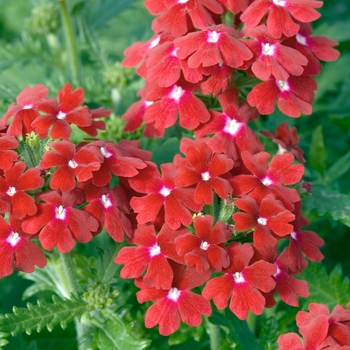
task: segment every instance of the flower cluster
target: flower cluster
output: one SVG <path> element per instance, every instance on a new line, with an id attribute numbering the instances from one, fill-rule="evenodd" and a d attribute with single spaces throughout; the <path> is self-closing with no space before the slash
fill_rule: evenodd
<path id="1" fill-rule="evenodd" d="M 308 222 L 301 212 L 301 201 L 297 184 L 301 181 L 304 170 L 303 164 L 295 164 L 295 157 L 301 162 L 305 162 L 295 127 L 290 130 L 286 123 L 281 124 L 275 132 L 262 132 L 280 146 L 274 157 L 265 151 L 259 137 L 248 125 L 262 114 L 272 114 L 276 103 L 281 112 L 291 117 L 298 117 L 302 114 L 311 114 L 311 106 L 317 86 L 313 77 L 321 71 L 319 60 L 329 61 L 337 59 L 339 52 L 332 47 L 337 43 L 326 38 L 313 36 L 310 23 L 320 16 L 316 9 L 324 3 L 316 0 L 279 1 L 275 0 L 232 1 L 226 0 L 146 0 L 145 5 L 152 15 L 156 16 L 152 24 L 155 35 L 145 43 L 137 42 L 125 51 L 124 67 L 137 67 L 137 72 L 146 82 L 138 94 L 141 100 L 132 105 L 122 117 L 126 122 L 125 130 L 130 131 L 144 126 L 144 136 L 159 137 L 176 123 L 196 140 L 183 137 L 180 144 L 181 155 L 176 155 L 172 163 L 162 164 L 159 169 L 152 161 L 134 177 L 129 177 L 123 185 L 131 189 L 130 204 L 136 216 L 137 228 L 131 241 L 135 246 L 122 248 L 114 261 L 124 265 L 120 276 L 134 279 L 140 290 L 137 294 L 138 302 L 151 301 L 155 303 L 146 312 L 146 328 L 159 324 L 160 334 L 167 335 L 178 329 L 180 319 L 191 326 L 199 325 L 201 316 L 210 313 L 210 299 L 220 309 L 228 307 L 239 319 L 247 319 L 249 310 L 258 315 L 267 307 L 274 306 L 276 292 L 286 304 L 297 306 L 299 297 L 309 296 L 307 282 L 295 277 L 307 266 L 307 260 L 320 261 L 324 257 L 319 249 L 323 241 L 315 232 L 304 230 Z M 249 91 L 235 88 L 235 76 L 254 82 Z M 201 295 L 195 294 L 191 289 L 203 285 Z M 210 95 L 212 108 L 207 109 L 205 95 Z"/>
<path id="2" fill-rule="evenodd" d="M 339 349 L 350 350 L 350 303 L 347 305 L 348 309 L 340 305 L 336 305 L 330 314 L 328 307 L 322 304 L 311 303 L 309 306 L 309 312 L 303 311 L 299 311 L 296 318 L 298 328 L 303 337 L 303 342 L 297 333 L 290 333 L 279 336 L 278 340 L 279 350 L 329 349 Z"/>
<path id="3" fill-rule="evenodd" d="M 97 129 L 105 129 L 105 124 L 100 118 L 108 116 L 111 112 L 102 108 L 92 110 L 82 105 L 85 97 L 82 88 L 72 90 L 71 84 L 67 84 L 58 92 L 58 99 L 47 98 L 48 90 L 44 85 L 37 85 L 32 88 L 27 87 L 17 96 L 17 104 L 13 103 L 0 121 L 1 132 L 0 139 L 0 245 L 1 257 L 0 278 L 12 273 L 14 268 L 29 273 L 34 271 L 34 266 L 43 267 L 47 264 L 42 249 L 33 242 L 38 239 L 42 248 L 50 250 L 57 246 L 60 253 L 69 253 L 74 247 L 76 242 L 87 243 L 104 228 L 114 240 L 120 242 L 124 240 L 124 234 L 132 237 L 132 224 L 128 217 L 130 210 L 126 195 L 120 186 L 110 187 L 111 176 L 133 177 L 142 168 L 146 168 L 151 153 L 139 149 L 139 143 L 135 141 L 108 142 L 97 139 L 75 145 L 70 139 L 73 124 L 91 136 L 97 136 Z"/>
<path id="4" fill-rule="evenodd" d="M 313 36 L 309 22 L 318 18 L 322 2 L 315 0 L 239 0 L 146 0 L 145 5 L 155 17 L 152 27 L 156 35 L 145 43 L 136 43 L 126 50 L 125 67 L 137 67 L 138 74 L 145 79 L 145 86 L 138 92 L 141 100 L 132 105 L 123 116 L 126 132 L 144 126 L 144 135 L 150 137 L 160 136 L 176 123 L 195 139 L 182 137 L 180 151 L 171 162 L 158 166 L 151 160 L 151 153 L 140 149 L 138 141 L 110 141 L 95 139 L 75 144 L 70 140 L 72 123 L 94 138 L 105 125 L 100 119 L 111 113 L 101 108 L 92 110 L 85 106 L 83 90 L 66 84 L 58 94 L 58 99 L 47 97 L 48 89 L 42 85 L 23 89 L 0 122 L 0 197 L 1 277 L 10 274 L 15 268 L 31 273 L 35 265 L 43 267 L 46 261 L 41 249 L 32 240 L 38 239 L 42 248 L 50 251 L 56 246 L 61 253 L 69 253 L 77 242 L 86 243 L 104 229 L 116 242 L 123 242 L 125 233 L 131 246 L 122 247 L 114 261 L 122 266 L 121 277 L 135 279 L 138 302 L 153 302 L 146 312 L 145 323 L 148 328 L 158 325 L 161 335 L 169 335 L 178 329 L 181 320 L 191 326 L 200 325 L 203 315 L 211 315 L 211 299 L 219 310 L 228 307 L 241 320 L 246 319 L 250 311 L 257 315 L 275 304 L 276 293 L 287 305 L 298 306 L 298 299 L 309 295 L 307 283 L 296 277 L 307 265 L 307 260 L 320 261 L 324 257 L 320 251 L 324 241 L 314 232 L 303 229 L 308 223 L 301 211 L 301 201 L 298 185 L 304 173 L 303 165 L 295 162 L 295 157 L 301 162 L 306 161 L 299 146 L 296 129 L 283 124 L 274 132 L 263 133 L 280 146 L 274 157 L 264 151 L 264 146 L 249 124 L 263 114 L 273 113 L 276 104 L 290 118 L 310 113 L 316 84 L 312 76 L 319 74 L 321 67 L 319 60 L 331 61 L 338 57 L 334 42 L 326 38 Z M 247 94 L 234 86 L 235 75 L 256 83 Z M 210 95 L 211 109 L 207 109 L 205 95 Z M 112 177 L 118 177 L 118 185 L 111 187 Z M 287 346 L 288 339 L 281 337 L 281 346 Z"/>

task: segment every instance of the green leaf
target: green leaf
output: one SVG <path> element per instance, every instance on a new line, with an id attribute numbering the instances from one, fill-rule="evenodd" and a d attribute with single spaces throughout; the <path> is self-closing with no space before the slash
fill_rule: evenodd
<path id="1" fill-rule="evenodd" d="M 21 308 L 13 307 L 13 314 L 0 315 L 0 328 L 2 332 L 10 333 L 13 335 L 24 332 L 29 334 L 34 330 L 40 332 L 45 326 L 50 331 L 56 326 L 60 324 L 62 328 L 66 327 L 68 323 L 72 321 L 75 317 L 79 317 L 87 310 L 87 306 L 84 301 L 73 298 L 69 300 L 61 299 L 56 296 L 52 296 L 52 303 L 38 301 L 36 306 L 30 303 L 27 303 L 27 308 Z"/>
<path id="2" fill-rule="evenodd" d="M 212 324 L 220 326 L 228 333 L 228 337 L 230 342 L 236 345 L 235 349 L 240 350 L 247 350 L 245 349 L 254 350 L 263 350 L 263 347 L 259 344 L 258 340 L 248 327 L 246 321 L 241 321 L 227 308 L 224 315 L 215 309 L 209 320 Z"/>
<path id="3" fill-rule="evenodd" d="M 319 263 L 310 263 L 307 268 L 302 271 L 301 278 L 308 281 L 310 294 L 312 297 L 312 302 L 326 304 L 331 310 L 336 304 L 340 304 L 344 305 L 350 301 L 350 282 L 348 277 L 343 277 L 342 269 L 339 263 L 328 276 L 326 269 Z"/>
<path id="4" fill-rule="evenodd" d="M 343 194 L 331 189 L 324 185 L 314 185 L 312 189 L 312 196 L 307 197 L 303 200 L 304 208 L 309 211 L 316 210 L 319 216 L 324 216 L 322 215 L 329 214 L 334 220 L 339 221 L 350 227 L 350 196 Z"/>
<path id="5" fill-rule="evenodd" d="M 343 53 L 338 60 L 329 64 L 325 64 L 321 76 L 317 79 L 318 85 L 318 89 L 316 93 L 316 102 L 323 96 L 325 92 L 338 90 L 336 85 L 345 79 L 350 76 L 350 72 L 348 68 L 349 67 L 350 55 L 349 53 Z"/>
<path id="6" fill-rule="evenodd" d="M 325 147 L 323 136 L 322 127 L 320 124 L 315 130 L 313 133 L 310 146 L 310 163 L 311 167 L 318 171 L 319 173 L 323 174 L 324 170 L 326 166 L 327 155 L 327 151 Z"/>
<path id="7" fill-rule="evenodd" d="M 179 152 L 179 148 L 180 142 L 178 138 L 176 137 L 171 137 L 166 139 L 165 140 L 165 141 L 161 143 L 156 143 L 152 151 L 152 161 L 159 165 L 162 164 L 169 162 L 172 162 L 174 155 Z"/>
<path id="8" fill-rule="evenodd" d="M 88 11 L 84 16 L 91 29 L 97 29 L 103 27 L 107 25 L 109 20 L 111 19 L 123 10 L 124 10 L 133 5 L 133 1 L 129 0 L 117 0 L 119 1 L 111 0 L 104 0 L 98 2 L 95 7 L 87 6 Z"/>
<path id="9" fill-rule="evenodd" d="M 350 151 L 343 156 L 339 159 L 326 171 L 325 175 L 325 179 L 327 183 L 335 181 L 338 178 L 345 174 L 350 168 Z"/>
<path id="10" fill-rule="evenodd" d="M 97 328 L 97 332 L 95 332 L 94 337 L 92 343 L 94 347 L 99 350 L 108 350 L 112 349 L 117 350 L 141 350 L 146 348 L 150 344 L 151 340 L 140 340 L 136 339 L 129 335 L 125 326 L 121 319 L 118 316 L 107 309 L 101 310 L 102 319 L 100 320 L 97 314 L 94 318 L 91 320 L 91 324 Z"/>
<path id="11" fill-rule="evenodd" d="M 327 37 L 340 43 L 341 42 L 350 40 L 350 22 L 346 21 L 341 21 L 343 22 L 335 22 L 331 25 L 328 23 L 324 23 L 319 26 L 318 26 L 316 30 L 314 30 L 314 36 L 325 36 L 325 32 Z"/>
<path id="12" fill-rule="evenodd" d="M 97 279 L 103 284 L 111 284 L 117 277 L 117 272 L 119 268 L 120 270 L 120 265 L 118 265 L 113 261 L 121 247 L 120 242 L 119 244 L 111 240 L 104 246 L 108 247 L 104 249 L 96 248 L 98 252 L 97 273 Z"/>

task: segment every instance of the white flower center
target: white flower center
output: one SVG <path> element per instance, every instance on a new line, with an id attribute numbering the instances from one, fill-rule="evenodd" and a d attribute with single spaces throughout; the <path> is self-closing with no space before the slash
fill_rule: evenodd
<path id="1" fill-rule="evenodd" d="M 166 197 L 170 194 L 172 190 L 167 188 L 168 187 L 163 186 L 160 191 L 159 193 L 164 197 Z"/>
<path id="2" fill-rule="evenodd" d="M 106 158 L 108 158 L 114 155 L 112 153 L 108 151 L 106 147 L 100 147 L 100 151 L 102 155 Z"/>
<path id="3" fill-rule="evenodd" d="M 68 165 L 69 167 L 74 169 L 75 168 L 79 165 L 78 164 L 76 161 L 72 160 L 71 159 L 68 163 Z"/>
<path id="4" fill-rule="evenodd" d="M 266 177 L 261 180 L 261 182 L 264 184 L 262 185 L 268 186 L 272 184 L 273 183 L 271 179 L 269 179 L 266 175 Z"/>
<path id="5" fill-rule="evenodd" d="M 11 234 L 7 237 L 6 241 L 13 247 L 17 245 L 17 244 L 21 239 L 21 238 L 17 232 L 11 232 Z"/>
<path id="6" fill-rule="evenodd" d="M 200 247 L 200 249 L 205 250 L 207 250 L 209 248 L 210 244 L 208 242 L 204 241 L 205 242 L 201 242 Z"/>
<path id="7" fill-rule="evenodd" d="M 175 287 L 173 288 L 171 288 L 168 293 L 168 298 L 174 301 L 177 301 L 181 293 L 181 290 L 179 290 Z"/>
<path id="8" fill-rule="evenodd" d="M 61 120 L 65 118 L 66 115 L 67 114 L 61 111 L 60 110 L 57 116 L 57 119 L 61 119 Z"/>
<path id="9" fill-rule="evenodd" d="M 152 40 L 149 46 L 149 49 L 151 49 L 158 45 L 160 41 L 160 36 L 158 36 L 153 40 Z"/>
<path id="10" fill-rule="evenodd" d="M 297 238 L 297 233 L 294 231 L 290 234 L 292 238 L 296 240 Z"/>
<path id="11" fill-rule="evenodd" d="M 174 49 L 171 53 L 170 55 L 176 57 L 177 57 L 177 52 L 179 48 L 180 47 L 178 47 L 174 48 Z"/>
<path id="12" fill-rule="evenodd" d="M 149 249 L 150 255 L 152 257 L 159 255 L 161 252 L 161 251 L 160 247 L 156 244 Z"/>
<path id="13" fill-rule="evenodd" d="M 277 266 L 277 272 L 272 276 L 277 277 L 277 275 L 281 273 L 281 271 L 277 265 L 275 263 L 276 268 Z"/>
<path id="14" fill-rule="evenodd" d="M 303 36 L 298 33 L 297 32 L 296 37 L 297 42 L 301 44 L 302 45 L 307 46 L 307 42 L 306 37 Z"/>
<path id="15" fill-rule="evenodd" d="M 10 196 L 11 198 L 16 192 L 16 191 L 15 187 L 11 187 L 11 185 L 6 192 L 6 194 Z"/>
<path id="16" fill-rule="evenodd" d="M 201 176 L 203 181 L 207 181 L 211 178 L 209 172 L 207 171 L 208 172 L 201 173 Z"/>
<path id="17" fill-rule="evenodd" d="M 208 31 L 207 34 L 208 32 L 207 42 L 210 43 L 217 43 L 220 37 L 220 33 L 219 33 L 216 31 Z"/>
<path id="18" fill-rule="evenodd" d="M 154 103 L 154 101 L 144 101 L 146 108 Z"/>
<path id="19" fill-rule="evenodd" d="M 272 0 L 273 4 L 277 5 L 278 6 L 284 6 L 286 5 L 286 1 L 282 0 Z"/>
<path id="20" fill-rule="evenodd" d="M 262 217 L 259 217 L 257 221 L 260 225 L 266 225 L 267 223 L 267 219 Z"/>
<path id="21" fill-rule="evenodd" d="M 284 80 L 278 80 L 277 82 L 278 88 L 279 86 L 280 91 L 284 92 L 285 91 L 289 91 L 290 89 L 288 82 Z"/>
<path id="22" fill-rule="evenodd" d="M 184 92 L 184 91 L 181 86 L 174 85 L 174 86 L 169 96 L 171 98 L 177 101 L 180 99 Z"/>
<path id="23" fill-rule="evenodd" d="M 224 127 L 223 131 L 231 135 L 235 135 L 238 131 L 242 125 L 243 123 L 236 122 L 238 121 L 234 119 L 227 118 L 225 127 Z"/>
<path id="24" fill-rule="evenodd" d="M 245 282 L 245 280 L 243 276 L 240 272 L 237 272 L 233 274 L 234 279 L 236 283 L 241 283 Z"/>
<path id="25" fill-rule="evenodd" d="M 262 44 L 264 43 L 260 44 L 262 45 L 262 54 L 270 56 L 273 56 L 275 49 L 275 45 L 272 45 L 269 43 Z"/>
<path id="26" fill-rule="evenodd" d="M 177 3 L 180 4 L 184 4 L 188 2 L 188 0 L 178 0 Z"/>
<path id="27" fill-rule="evenodd" d="M 108 194 L 106 195 L 102 195 L 101 199 L 102 205 L 105 207 L 103 208 L 108 208 L 112 206 L 112 203 L 110 199 L 109 198 Z"/>
<path id="28" fill-rule="evenodd" d="M 31 104 L 27 104 L 29 105 L 25 105 L 21 108 L 26 109 L 30 109 L 34 106 Z"/>
<path id="29" fill-rule="evenodd" d="M 66 210 L 61 204 L 57 209 L 56 207 L 55 216 L 56 218 L 62 220 L 64 220 L 66 215 Z"/>

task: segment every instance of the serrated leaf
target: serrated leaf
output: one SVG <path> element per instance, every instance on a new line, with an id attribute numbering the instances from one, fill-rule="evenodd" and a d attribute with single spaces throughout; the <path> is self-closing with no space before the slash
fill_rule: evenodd
<path id="1" fill-rule="evenodd" d="M 336 304 L 340 304 L 344 305 L 350 301 L 350 283 L 349 278 L 343 276 L 340 264 L 335 267 L 329 275 L 323 265 L 319 263 L 310 263 L 307 268 L 303 270 L 301 278 L 308 282 L 310 294 L 312 297 L 312 302 L 326 304 L 331 310 Z"/>
<path id="2" fill-rule="evenodd" d="M 136 339 L 129 335 L 124 324 L 120 318 L 109 310 L 105 309 L 106 310 L 102 310 L 104 322 L 97 322 L 93 320 L 92 323 L 98 330 L 95 334 L 93 341 L 98 350 L 108 350 L 112 349 L 117 350 L 141 350 L 147 348 L 151 341 L 149 340 L 140 340 Z"/>
<path id="3" fill-rule="evenodd" d="M 315 130 L 312 135 L 312 137 L 310 147 L 310 164 L 312 168 L 323 174 L 325 167 L 326 167 L 327 153 L 324 142 L 322 127 L 320 124 Z"/>
<path id="4" fill-rule="evenodd" d="M 247 350 L 245 349 L 254 350 L 263 350 L 263 347 L 259 343 L 255 336 L 250 330 L 247 325 L 246 321 L 242 321 L 237 318 L 230 310 L 226 309 L 225 314 L 219 313 L 216 309 L 208 320 L 213 324 L 226 328 L 228 331 L 228 337 L 230 342 L 236 345 L 235 349 L 240 350 Z"/>
<path id="5" fill-rule="evenodd" d="M 331 189 L 324 185 L 314 185 L 312 188 L 312 196 L 307 197 L 303 200 L 304 208 L 309 211 L 316 210 L 319 216 L 329 214 L 334 220 L 339 221 L 350 227 L 350 196 L 343 194 Z"/>
<path id="6" fill-rule="evenodd" d="M 61 299 L 53 295 L 53 303 L 41 302 L 35 305 L 29 303 L 27 308 L 14 308 L 14 313 L 10 314 L 0 315 L 0 328 L 2 332 L 7 332 L 13 335 L 25 332 L 29 334 L 34 330 L 40 332 L 46 325 L 49 330 L 62 323 L 66 324 L 72 321 L 76 317 L 80 317 L 87 309 L 87 305 L 84 301 L 73 298 L 69 300 Z"/>

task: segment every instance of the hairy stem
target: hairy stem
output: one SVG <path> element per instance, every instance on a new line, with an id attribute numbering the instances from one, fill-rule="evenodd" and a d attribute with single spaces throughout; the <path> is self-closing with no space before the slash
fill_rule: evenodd
<path id="1" fill-rule="evenodd" d="M 68 10 L 66 4 L 66 0 L 59 0 L 63 25 L 65 34 L 67 49 L 72 80 L 74 84 L 79 85 L 79 75 L 80 65 L 77 48 L 75 41 L 74 31 Z"/>

